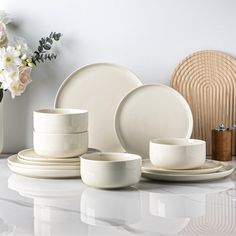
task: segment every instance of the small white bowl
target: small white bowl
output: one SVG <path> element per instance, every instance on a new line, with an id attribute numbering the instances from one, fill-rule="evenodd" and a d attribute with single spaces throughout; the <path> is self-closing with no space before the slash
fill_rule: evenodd
<path id="1" fill-rule="evenodd" d="M 97 188 L 111 189 L 127 187 L 137 183 L 140 179 L 141 175 L 141 157 L 137 155 L 133 154 L 125 153 L 94 153 L 90 154 L 86 154 L 81 156 L 81 177 L 83 182 L 88 185 Z"/>
<path id="2" fill-rule="evenodd" d="M 34 132 L 33 134 L 34 148 L 35 152 L 39 155 L 47 157 L 61 158 L 78 156 L 87 152 L 88 148 L 88 132 L 79 133 L 73 134 L 50 134 Z"/>
<path id="3" fill-rule="evenodd" d="M 40 110 L 34 111 L 33 116 L 33 123 L 34 129 L 36 132 L 45 133 L 50 133 L 50 134 L 54 133 L 58 134 L 67 133 L 77 133 L 84 132 L 88 130 L 88 111 L 84 110 L 76 109 L 44 109 Z"/>
<path id="4" fill-rule="evenodd" d="M 201 140 L 194 139 L 176 138 L 171 139 L 154 139 L 150 141 L 150 160 L 153 165 L 160 168 L 171 169 L 191 169 L 199 167 L 205 163 L 206 157 L 206 145 L 205 141 Z"/>

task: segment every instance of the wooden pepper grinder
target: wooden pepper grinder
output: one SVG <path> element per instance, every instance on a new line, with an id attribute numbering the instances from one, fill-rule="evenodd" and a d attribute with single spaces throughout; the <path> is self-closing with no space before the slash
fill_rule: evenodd
<path id="1" fill-rule="evenodd" d="M 217 128 L 212 130 L 212 158 L 213 160 L 224 161 L 231 161 L 232 159 L 232 129 L 226 128 L 225 128 L 224 124 L 222 124 Z"/>

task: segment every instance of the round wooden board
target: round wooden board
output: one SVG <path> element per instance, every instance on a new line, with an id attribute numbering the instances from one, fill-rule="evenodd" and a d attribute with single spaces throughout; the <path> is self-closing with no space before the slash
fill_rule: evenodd
<path id="1" fill-rule="evenodd" d="M 205 50 L 203 51 L 199 51 L 189 55 L 176 67 L 171 79 L 171 86 L 183 95 L 189 104 L 192 111 L 194 124 L 192 137 L 195 138 L 206 140 L 207 144 L 207 155 L 211 155 L 211 130 L 219 126 L 220 123 L 224 123 L 226 127 L 231 127 L 236 121 L 236 60 L 232 57 L 222 52 L 210 50 Z"/>

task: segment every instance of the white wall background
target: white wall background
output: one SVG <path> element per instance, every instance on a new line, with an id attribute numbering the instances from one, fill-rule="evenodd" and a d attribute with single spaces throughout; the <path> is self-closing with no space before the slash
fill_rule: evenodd
<path id="1" fill-rule="evenodd" d="M 236 0 L 230 0 L 0 0 L 0 9 L 6 9 L 13 17 L 15 25 L 11 26 L 10 33 L 26 38 L 32 47 L 37 45 L 39 38 L 48 34 L 52 31 L 62 32 L 64 36 L 60 48 L 60 54 L 57 60 L 51 63 L 41 65 L 33 71 L 33 81 L 24 95 L 13 100 L 7 94 L 4 98 L 4 152 L 14 152 L 22 148 L 32 146 L 32 111 L 39 108 L 52 107 L 56 91 L 63 80 L 74 70 L 82 65 L 97 62 L 110 62 L 124 65 L 136 73 L 144 83 L 152 83 L 159 82 L 168 84 L 172 72 L 179 61 L 193 51 L 204 49 L 214 49 L 224 51 L 236 57 Z"/>

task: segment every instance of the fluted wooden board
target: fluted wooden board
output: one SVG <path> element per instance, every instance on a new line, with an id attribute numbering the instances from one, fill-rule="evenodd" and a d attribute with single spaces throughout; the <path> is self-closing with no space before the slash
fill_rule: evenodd
<path id="1" fill-rule="evenodd" d="M 207 144 L 207 155 L 211 155 L 211 130 L 217 127 L 220 123 L 224 123 L 227 127 L 231 127 L 234 122 L 235 124 L 236 110 L 236 60 L 232 57 L 222 52 L 216 51 L 206 50 L 193 53 L 186 57 L 176 68 L 171 79 L 171 86 L 182 94 L 188 102 L 191 108 L 193 115 L 194 124 L 192 137 L 206 140 Z"/>

